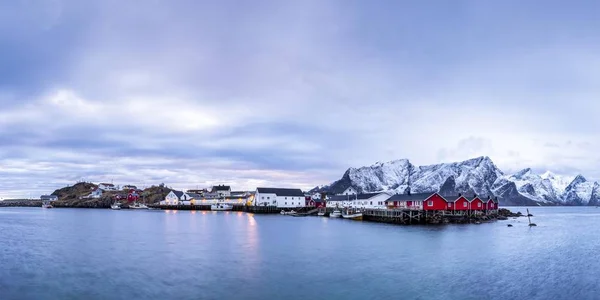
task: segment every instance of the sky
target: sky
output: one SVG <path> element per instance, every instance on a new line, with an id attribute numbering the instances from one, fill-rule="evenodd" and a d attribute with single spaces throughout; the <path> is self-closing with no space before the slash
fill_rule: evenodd
<path id="1" fill-rule="evenodd" d="M 258 186 L 309 188 L 339 179 L 347 168 L 404 158 L 417 165 L 457 161 L 487 155 L 506 173 L 528 168 L 568 175 L 582 174 L 590 180 L 600 180 L 600 117 L 600 22 L 598 1 L 382 1 L 330 0 L 279 1 L 103 0 L 0 0 L 0 198 L 36 197 L 81 180 L 145 186 L 162 183 L 179 190 L 228 183 L 235 190 L 251 190 Z"/>

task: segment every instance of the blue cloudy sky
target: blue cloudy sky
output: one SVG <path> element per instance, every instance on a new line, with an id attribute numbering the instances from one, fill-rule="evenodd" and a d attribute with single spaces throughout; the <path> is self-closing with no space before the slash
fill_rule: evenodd
<path id="1" fill-rule="evenodd" d="M 368 1 L 339 0 L 267 1 L 108 0 L 98 1 L 64 0 L 0 0 L 0 197 L 37 196 L 82 179 L 95 182 L 108 181 L 146 185 L 162 183 L 182 189 L 219 183 L 231 183 L 235 189 L 250 189 L 257 186 L 286 186 L 308 188 L 339 178 L 346 168 L 407 157 L 415 164 L 429 164 L 487 155 L 506 172 L 528 167 L 568 174 L 581 173 L 592 179 L 600 179 L 599 125 L 600 97 L 600 3 L 596 1 Z"/>

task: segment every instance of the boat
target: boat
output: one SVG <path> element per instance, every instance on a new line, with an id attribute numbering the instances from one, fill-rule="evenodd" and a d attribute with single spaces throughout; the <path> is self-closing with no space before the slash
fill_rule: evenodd
<path id="1" fill-rule="evenodd" d="M 317 215 L 320 216 L 325 216 L 326 212 L 324 211 L 319 211 Z"/>
<path id="2" fill-rule="evenodd" d="M 53 206 L 51 204 L 47 203 L 43 203 L 42 206 L 42 208 L 53 208 Z"/>
<path id="3" fill-rule="evenodd" d="M 292 210 L 285 212 L 287 211 L 283 210 L 280 213 L 280 214 L 285 215 L 296 215 L 297 213 L 296 211 Z"/>
<path id="4" fill-rule="evenodd" d="M 362 212 L 358 211 L 352 211 L 348 210 L 341 214 L 344 219 L 361 220 L 363 219 L 363 216 Z"/>
<path id="5" fill-rule="evenodd" d="M 340 218 L 342 216 L 342 212 L 341 211 L 336 209 L 337 210 L 335 210 L 331 213 L 330 213 L 329 217 L 332 218 Z"/>
<path id="6" fill-rule="evenodd" d="M 112 204 L 111 205 L 111 209 L 114 210 L 120 210 L 121 208 L 120 203 L 116 202 Z"/>
<path id="7" fill-rule="evenodd" d="M 129 206 L 130 209 L 148 209 L 148 208 L 145 204 L 136 202 L 134 204 Z"/>
<path id="8" fill-rule="evenodd" d="M 223 203 L 220 203 L 216 204 L 212 204 L 211 207 L 211 211 L 231 211 L 233 207 L 232 205 Z"/>

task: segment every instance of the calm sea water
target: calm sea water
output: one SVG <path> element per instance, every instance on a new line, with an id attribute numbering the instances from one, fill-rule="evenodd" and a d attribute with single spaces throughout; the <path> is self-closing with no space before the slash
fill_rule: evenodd
<path id="1" fill-rule="evenodd" d="M 0 299 L 322 299 L 600 299 L 600 209 L 594 208 L 531 208 L 537 227 L 529 229 L 526 218 L 478 225 L 401 226 L 315 217 L 298 218 L 276 215 L 256 215 L 233 212 L 118 211 L 89 209 L 0 208 Z M 511 229 L 505 225 L 509 222 L 515 224 Z M 512 208 L 523 212 L 525 208 Z"/>

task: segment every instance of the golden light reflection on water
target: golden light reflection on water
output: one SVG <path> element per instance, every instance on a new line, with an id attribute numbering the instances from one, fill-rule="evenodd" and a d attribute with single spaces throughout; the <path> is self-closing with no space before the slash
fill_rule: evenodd
<path id="1" fill-rule="evenodd" d="M 247 221 L 245 240 L 243 244 L 245 260 L 244 258 L 243 262 L 244 268 L 241 268 L 246 272 L 245 276 L 251 277 L 256 275 L 259 270 L 260 262 L 261 260 L 259 246 L 259 239 L 257 222 L 255 218 L 254 219 L 254 214 L 246 213 Z"/>
<path id="2" fill-rule="evenodd" d="M 248 224 L 252 227 L 256 226 L 256 220 L 254 219 L 254 215 L 249 213 L 247 213 L 248 220 Z M 256 232 L 256 230 L 253 231 Z"/>
<path id="3" fill-rule="evenodd" d="M 191 214 L 195 214 L 198 212 L 194 210 L 193 211 L 192 209 Z"/>

